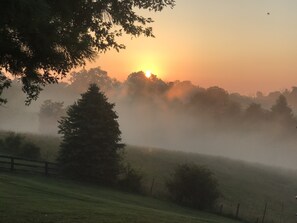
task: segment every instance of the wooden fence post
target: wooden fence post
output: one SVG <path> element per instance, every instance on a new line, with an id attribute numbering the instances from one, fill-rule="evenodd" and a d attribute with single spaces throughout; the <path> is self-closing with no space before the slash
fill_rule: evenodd
<path id="1" fill-rule="evenodd" d="M 238 218 L 239 214 L 240 204 L 239 202 L 237 205 L 236 213 L 235 217 Z"/>
<path id="2" fill-rule="evenodd" d="M 266 202 L 265 205 L 262 219 L 262 223 L 264 223 L 265 218 L 267 209 L 268 202 Z"/>
<path id="3" fill-rule="evenodd" d="M 221 204 L 220 207 L 219 214 L 222 215 L 223 211 L 223 204 Z"/>
<path id="4" fill-rule="evenodd" d="M 152 195 L 153 194 L 153 190 L 155 179 L 156 178 L 153 178 L 150 190 L 150 194 Z"/>
<path id="5" fill-rule="evenodd" d="M 280 221 L 281 223 L 284 222 L 284 204 L 282 201 L 281 206 L 281 210 Z"/>
<path id="6" fill-rule="evenodd" d="M 45 162 L 45 175 L 48 176 L 48 162 Z"/>
<path id="7" fill-rule="evenodd" d="M 14 159 L 15 158 L 11 157 L 11 168 L 10 168 L 12 172 L 14 169 Z"/>

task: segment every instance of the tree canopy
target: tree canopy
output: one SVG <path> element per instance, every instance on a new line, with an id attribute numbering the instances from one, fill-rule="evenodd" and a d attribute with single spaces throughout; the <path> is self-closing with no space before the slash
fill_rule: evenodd
<path id="1" fill-rule="evenodd" d="M 91 85 L 86 93 L 82 94 L 80 99 L 67 110 L 67 116 L 61 119 L 59 127 L 59 133 L 62 134 L 63 138 L 59 155 L 58 160 L 62 168 L 66 174 L 86 180 L 94 180 L 106 184 L 110 184 L 115 182 L 120 170 L 120 156 L 119 151 L 124 145 L 120 143 L 121 139 L 121 133 L 117 119 L 118 117 L 116 113 L 113 109 L 115 105 L 108 102 L 104 94 L 100 92 L 96 84 Z"/>
<path id="2" fill-rule="evenodd" d="M 280 95 L 278 99 L 277 99 L 275 103 L 271 108 L 272 118 L 277 121 L 287 124 L 287 126 L 295 127 L 297 123 L 292 110 L 290 106 L 288 105 L 286 97 L 284 95 Z"/>
<path id="3" fill-rule="evenodd" d="M 66 110 L 64 107 L 64 102 L 55 102 L 51 100 L 45 100 L 41 106 L 40 108 L 39 115 L 39 129 L 40 133 L 48 134 L 52 134 L 53 132 L 57 133 L 58 132 L 57 127 L 57 121 L 64 115 L 65 115 Z"/>
<path id="4" fill-rule="evenodd" d="M 149 37 L 153 37 L 152 28 L 147 25 L 153 22 L 152 18 L 147 18 L 138 14 L 136 9 L 144 9 L 152 11 L 160 11 L 167 6 L 173 7 L 176 0 L 126 0 L 122 1 L 114 0 L 28 0 L 3 0 L 0 4 L 0 74 L 2 72 L 0 79 L 0 91 L 9 84 L 7 75 L 3 75 L 3 71 L 9 73 L 18 78 L 20 78 L 23 84 L 23 90 L 28 96 L 28 104 L 32 99 L 36 99 L 43 86 L 49 83 L 56 83 L 60 77 L 64 76 L 72 69 L 78 66 L 84 65 L 86 59 L 92 60 L 98 52 L 103 52 L 111 48 L 118 50 L 123 49 L 124 45 L 118 42 L 116 38 L 124 34 L 135 36 L 144 35 Z"/>
<path id="5" fill-rule="evenodd" d="M 271 110 L 274 115 L 279 115 L 288 117 L 292 117 L 293 115 L 292 110 L 288 105 L 287 100 L 284 95 L 280 95 L 278 99 L 277 99 L 275 104 L 271 107 Z"/>
<path id="6" fill-rule="evenodd" d="M 81 92 L 86 91 L 91 83 L 95 83 L 100 89 L 102 91 L 106 93 L 108 91 L 120 86 L 122 84 L 117 79 L 109 77 L 106 71 L 103 70 L 99 67 L 95 68 L 92 68 L 89 70 L 84 69 L 80 71 L 76 72 L 72 72 L 70 75 L 70 88 L 78 92 Z"/>

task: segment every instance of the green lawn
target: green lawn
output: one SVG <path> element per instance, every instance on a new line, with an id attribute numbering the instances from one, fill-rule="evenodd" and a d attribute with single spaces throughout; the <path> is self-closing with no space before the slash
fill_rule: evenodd
<path id="1" fill-rule="evenodd" d="M 236 221 L 211 214 L 183 208 L 174 204 L 147 197 L 133 195 L 91 185 L 83 184 L 71 181 L 39 176 L 14 174 L 4 172 L 0 172 L 0 222 L 11 223 L 32 223 L 36 222 L 49 223 L 96 223 L 112 223 L 121 222 L 134 223 L 138 222 L 145 223 L 185 223 L 189 222 L 194 223 L 212 222 L 225 223 L 235 223 Z"/>

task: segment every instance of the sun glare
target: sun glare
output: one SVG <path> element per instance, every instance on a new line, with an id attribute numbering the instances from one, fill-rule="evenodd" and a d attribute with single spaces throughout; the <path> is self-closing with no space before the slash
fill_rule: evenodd
<path id="1" fill-rule="evenodd" d="M 148 78 L 152 77 L 151 76 L 151 72 L 152 71 L 148 70 L 145 72 L 145 76 Z"/>

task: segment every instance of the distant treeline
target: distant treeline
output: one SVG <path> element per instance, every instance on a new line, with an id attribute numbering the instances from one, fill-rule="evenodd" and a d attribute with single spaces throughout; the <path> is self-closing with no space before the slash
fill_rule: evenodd
<path id="1" fill-rule="evenodd" d="M 189 81 L 182 81 L 166 82 L 154 75 L 148 79 L 143 72 L 131 73 L 123 83 L 108 76 L 107 72 L 98 68 L 94 68 L 89 70 L 82 70 L 71 74 L 68 82 L 47 86 L 41 94 L 39 100 L 28 107 L 23 106 L 24 96 L 19 96 L 19 89 L 21 86 L 15 80 L 12 88 L 8 90 L 4 96 L 8 98 L 9 103 L 5 107 L 0 109 L 1 117 L 4 123 L 18 116 L 22 116 L 26 113 L 30 113 L 33 120 L 33 113 L 38 113 L 39 131 L 46 133 L 56 133 L 57 120 L 64 114 L 67 106 L 75 101 L 83 91 L 87 89 L 90 83 L 96 83 L 112 102 L 116 102 L 118 107 L 129 107 L 132 111 L 134 107 L 140 107 L 153 108 L 154 111 L 186 115 L 201 120 L 206 119 L 211 121 L 219 129 L 221 125 L 224 128 L 231 126 L 232 128 L 236 126 L 244 129 L 263 128 L 270 128 L 276 125 L 283 130 L 291 131 L 296 125 L 296 118 L 293 111 L 297 111 L 297 87 L 294 87 L 290 90 L 272 92 L 267 95 L 258 92 L 255 97 L 244 96 L 237 93 L 229 93 L 225 90 L 219 87 L 202 88 L 193 84 Z M 1 128 L 4 128 L 10 124 L 6 124 Z"/>

